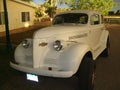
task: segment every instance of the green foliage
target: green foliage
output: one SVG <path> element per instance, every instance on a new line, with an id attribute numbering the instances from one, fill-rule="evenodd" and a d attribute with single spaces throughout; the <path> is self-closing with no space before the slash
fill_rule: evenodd
<path id="1" fill-rule="evenodd" d="M 52 17 L 53 17 L 56 12 L 56 7 L 48 7 L 46 11 L 46 14 L 47 12 L 49 16 Z"/>
<path id="2" fill-rule="evenodd" d="M 66 3 L 73 9 L 83 9 L 92 10 L 96 10 L 100 12 L 104 15 L 107 15 L 109 10 L 114 6 L 114 4 L 113 0 L 65 0 Z"/>
<path id="3" fill-rule="evenodd" d="M 48 0 L 48 1 L 44 3 L 44 8 L 45 6 L 46 10 L 45 12 L 51 17 L 53 17 L 56 12 L 56 10 L 57 8 L 55 4 L 56 2 L 51 3 L 51 0 Z"/>
<path id="4" fill-rule="evenodd" d="M 44 16 L 44 13 L 42 9 L 40 8 L 36 8 L 35 11 L 35 16 L 36 18 L 40 18 L 40 17 Z"/>

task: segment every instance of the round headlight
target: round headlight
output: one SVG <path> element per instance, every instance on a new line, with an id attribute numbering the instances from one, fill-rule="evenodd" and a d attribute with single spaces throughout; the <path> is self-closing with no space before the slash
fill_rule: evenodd
<path id="1" fill-rule="evenodd" d="M 56 51 L 60 51 L 62 49 L 63 45 L 62 46 L 61 41 L 57 40 L 53 43 L 53 47 Z"/>
<path id="2" fill-rule="evenodd" d="M 22 45 L 24 48 L 28 48 L 30 46 L 30 42 L 26 39 L 24 41 L 23 39 Z"/>

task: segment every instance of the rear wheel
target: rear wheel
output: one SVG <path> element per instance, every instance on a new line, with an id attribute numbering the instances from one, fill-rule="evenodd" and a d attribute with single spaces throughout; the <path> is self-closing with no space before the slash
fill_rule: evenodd
<path id="1" fill-rule="evenodd" d="M 106 57 L 109 56 L 110 46 L 110 42 L 108 37 L 105 50 L 103 51 L 101 55 L 102 57 Z"/>
<path id="2" fill-rule="evenodd" d="M 93 90 L 94 89 L 95 79 L 95 70 L 96 66 L 95 65 L 95 61 L 91 60 L 93 59 L 85 56 L 81 63 L 80 68 L 79 66 L 78 75 L 77 73 L 79 80 L 79 86 L 80 90 Z"/>

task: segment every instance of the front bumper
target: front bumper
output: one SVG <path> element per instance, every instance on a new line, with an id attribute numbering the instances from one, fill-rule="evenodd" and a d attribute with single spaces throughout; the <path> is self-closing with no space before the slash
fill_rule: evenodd
<path id="1" fill-rule="evenodd" d="M 10 66 L 15 69 L 21 71 L 28 73 L 30 73 L 38 75 L 46 76 L 53 77 L 66 78 L 70 77 L 74 74 L 73 73 L 72 71 L 65 71 L 61 70 L 63 71 L 59 70 L 51 70 L 47 69 L 40 67 L 42 68 L 34 68 L 30 65 L 23 65 L 22 63 L 22 65 L 11 62 L 10 61 Z"/>

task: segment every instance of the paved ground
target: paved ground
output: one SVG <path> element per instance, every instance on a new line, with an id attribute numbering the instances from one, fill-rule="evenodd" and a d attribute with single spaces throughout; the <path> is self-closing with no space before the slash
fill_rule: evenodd
<path id="1" fill-rule="evenodd" d="M 97 74 L 96 85 L 95 90 L 120 90 L 120 25 L 115 25 L 115 24 L 113 25 L 109 25 L 110 36 L 111 44 L 110 56 L 107 58 L 101 58 L 101 57 L 97 59 Z"/>
<path id="2" fill-rule="evenodd" d="M 38 76 L 40 81 L 41 82 L 37 83 L 31 81 L 27 81 L 26 78 L 25 73 L 19 72 L 9 67 L 9 60 L 14 59 L 12 54 L 9 55 L 8 52 L 5 52 L 5 48 L 4 46 L 0 46 L 0 90 L 78 90 L 78 80 L 76 77 L 65 79 L 51 78 Z M 96 71 L 97 75 L 95 87 L 95 90 L 120 90 L 120 54 L 119 55 L 120 51 L 120 29 L 119 31 L 120 25 L 113 24 L 108 26 L 111 36 L 110 35 L 111 41 L 111 49 L 110 56 L 106 58 L 99 57 L 97 60 L 97 69 Z M 21 40 L 27 37 L 32 37 L 32 35 L 34 31 L 27 31 L 26 33 L 16 34 L 17 35 L 12 35 L 12 42 L 14 45 L 18 44 Z"/>

